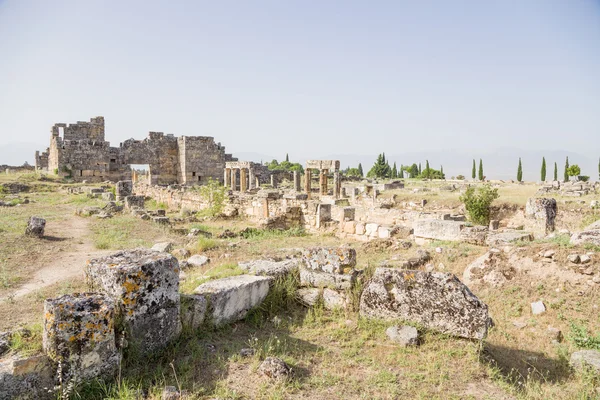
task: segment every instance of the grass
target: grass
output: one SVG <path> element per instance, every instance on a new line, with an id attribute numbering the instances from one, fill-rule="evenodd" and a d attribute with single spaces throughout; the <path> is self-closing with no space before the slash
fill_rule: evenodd
<path id="1" fill-rule="evenodd" d="M 132 215 L 122 214 L 109 219 L 93 220 L 91 227 L 93 234 L 93 242 L 96 248 L 102 250 L 108 249 L 113 250 L 141 247 L 150 247 L 157 241 L 166 234 L 163 228 L 149 221 L 144 221 Z"/>
<path id="2" fill-rule="evenodd" d="M 236 263 L 225 263 L 212 266 L 209 265 L 195 270 L 189 271 L 186 279 L 182 282 L 180 287 L 182 292 L 186 293 L 190 293 L 198 286 L 211 280 L 219 279 L 228 277 L 241 275 L 245 273 Z"/>

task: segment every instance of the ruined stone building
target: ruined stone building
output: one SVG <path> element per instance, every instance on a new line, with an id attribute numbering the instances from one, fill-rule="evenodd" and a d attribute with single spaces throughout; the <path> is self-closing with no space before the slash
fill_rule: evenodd
<path id="1" fill-rule="evenodd" d="M 76 181 L 102 182 L 106 180 L 115 181 L 131 179 L 131 165 L 149 165 L 149 183 L 161 185 L 178 184 L 189 185 L 206 183 L 210 177 L 223 183 L 223 174 L 225 162 L 237 160 L 225 152 L 225 147 L 215 142 L 213 137 L 199 136 L 176 136 L 159 132 L 150 132 L 147 138 L 141 140 L 129 139 L 121 143 L 119 147 L 111 147 L 109 142 L 105 140 L 105 124 L 104 117 L 96 117 L 87 122 L 79 122 L 72 124 L 57 123 L 51 129 L 50 147 L 44 152 L 35 154 L 36 168 L 71 178 Z"/>

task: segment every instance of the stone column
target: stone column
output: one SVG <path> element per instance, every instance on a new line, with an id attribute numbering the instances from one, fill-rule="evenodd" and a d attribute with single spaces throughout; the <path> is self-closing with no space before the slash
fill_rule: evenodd
<path id="1" fill-rule="evenodd" d="M 270 176 L 271 186 L 274 188 L 276 188 L 276 180 L 274 175 L 272 175 Z"/>
<path id="2" fill-rule="evenodd" d="M 300 192 L 301 190 L 300 176 L 300 172 L 298 171 L 293 171 L 293 175 L 294 189 L 296 192 Z"/>
<path id="3" fill-rule="evenodd" d="M 231 185 L 230 181 L 231 183 L 230 177 L 231 179 L 231 169 L 229 168 L 225 168 L 224 173 L 224 185 L 225 187 L 229 187 Z"/>
<path id="4" fill-rule="evenodd" d="M 333 181 L 334 189 L 333 187 L 334 196 L 335 200 L 340 198 L 340 194 L 341 184 L 339 170 L 335 170 L 333 174 Z"/>
<path id="5" fill-rule="evenodd" d="M 231 183 L 230 181 L 232 191 L 236 191 L 237 189 L 237 169 L 233 168 L 231 170 Z"/>
<path id="6" fill-rule="evenodd" d="M 253 168 L 250 168 L 248 169 L 249 173 L 249 185 L 248 185 L 250 190 L 255 188 L 256 180 Z"/>
<path id="7" fill-rule="evenodd" d="M 306 168 L 305 173 L 305 183 L 304 181 L 305 187 L 305 191 L 308 197 L 309 200 L 311 196 L 311 178 L 312 172 L 310 168 Z"/>
<path id="8" fill-rule="evenodd" d="M 247 187 L 247 169 L 245 168 L 241 168 L 240 171 L 240 191 L 242 192 L 246 192 L 248 188 Z"/>
<path id="9" fill-rule="evenodd" d="M 327 178 L 328 170 L 324 169 L 320 171 L 320 194 L 323 195 L 327 195 L 328 193 L 328 187 Z"/>

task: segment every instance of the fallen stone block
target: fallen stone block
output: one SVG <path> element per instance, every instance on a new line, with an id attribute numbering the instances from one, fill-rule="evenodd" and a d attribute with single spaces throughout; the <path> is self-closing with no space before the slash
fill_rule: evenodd
<path id="1" fill-rule="evenodd" d="M 356 265 L 356 252 L 354 249 L 346 247 L 341 247 L 337 248 L 314 248 L 303 250 L 303 263 L 305 268 L 316 271 L 341 274 L 350 272 Z"/>
<path id="2" fill-rule="evenodd" d="M 79 379 L 90 379 L 102 377 L 109 379 L 113 377 L 118 368 L 121 356 L 116 347 L 114 327 L 114 304 L 112 299 L 106 295 L 89 293 L 66 295 L 53 299 L 47 299 L 44 303 L 43 347 L 46 354 L 56 363 L 61 363 L 63 382 L 67 382 L 74 378 Z"/>
<path id="3" fill-rule="evenodd" d="M 300 261 L 297 259 L 290 259 L 277 262 L 278 261 L 266 260 L 256 260 L 238 263 L 239 267 L 249 273 L 260 276 L 266 276 L 281 277 L 287 275 L 298 268 Z"/>
<path id="4" fill-rule="evenodd" d="M 512 279 L 516 274 L 516 270 L 507 262 L 506 257 L 503 253 L 496 249 L 491 249 L 497 251 L 489 251 L 484 254 L 468 265 L 463 274 L 463 281 L 465 285 L 480 284 L 488 284 L 495 287 L 499 286 Z"/>
<path id="5" fill-rule="evenodd" d="M 592 230 L 587 230 L 579 233 L 575 233 L 571 236 L 570 243 L 574 245 L 593 244 L 591 245 L 600 246 L 600 229 L 594 229 Z"/>
<path id="6" fill-rule="evenodd" d="M 181 306 L 181 317 L 183 329 L 196 330 L 201 327 L 205 320 L 207 308 L 207 301 L 205 297 L 201 295 L 191 294 L 181 294 L 180 300 Z"/>
<path id="7" fill-rule="evenodd" d="M 491 232 L 489 233 L 485 242 L 489 246 L 500 246 L 509 244 L 514 242 L 521 241 L 526 241 L 528 242 L 533 240 L 533 236 L 531 233 L 523 232 L 510 232 Z"/>
<path id="8" fill-rule="evenodd" d="M 317 288 L 301 288 L 297 290 L 297 295 L 300 302 L 309 307 L 314 306 L 318 302 L 321 295 L 321 290 Z"/>
<path id="9" fill-rule="evenodd" d="M 210 259 L 206 256 L 202 255 L 195 255 L 189 258 L 188 257 L 187 263 L 189 267 L 201 267 L 209 263 Z"/>
<path id="10" fill-rule="evenodd" d="M 273 278 L 247 275 L 241 275 L 207 282 L 197 287 L 194 291 L 195 294 L 202 295 L 207 299 L 209 306 L 207 313 L 212 323 L 217 326 L 243 319 L 250 310 L 260 305 L 267 295 L 269 291 L 269 285 Z"/>
<path id="11" fill-rule="evenodd" d="M 124 201 L 126 209 L 139 208 L 143 209 L 145 206 L 145 197 L 143 196 L 134 196 L 131 195 L 124 197 Z"/>
<path id="12" fill-rule="evenodd" d="M 26 235 L 40 238 L 43 237 L 45 229 L 46 221 L 45 219 L 40 217 L 33 216 L 29 218 L 27 227 L 25 233 Z"/>
<path id="13" fill-rule="evenodd" d="M 301 286 L 321 288 L 327 287 L 338 290 L 345 290 L 351 288 L 356 280 L 357 274 L 354 272 L 350 274 L 335 274 L 311 270 L 300 267 L 300 282 Z"/>
<path id="14" fill-rule="evenodd" d="M 557 213 L 557 201 L 553 198 L 529 198 L 526 204 L 525 211 L 525 217 L 536 221 L 540 225 L 540 229 L 546 234 L 555 231 L 555 221 Z"/>
<path id="15" fill-rule="evenodd" d="M 412 346 L 418 346 L 419 336 L 417 329 L 411 326 L 401 326 L 403 327 L 395 326 L 391 326 L 386 331 L 386 335 L 393 341 L 405 347 Z"/>
<path id="16" fill-rule="evenodd" d="M 174 245 L 170 242 L 160 242 L 162 243 L 157 243 L 154 245 L 153 245 L 151 249 L 155 251 L 162 252 L 170 252 L 173 246 Z"/>
<path id="17" fill-rule="evenodd" d="M 179 285 L 179 267 L 177 259 L 166 253 L 161 253 L 148 249 L 136 249 L 123 251 L 101 258 L 90 260 L 85 269 L 86 281 L 90 287 L 107 294 L 114 300 L 121 317 L 128 328 L 131 336 L 127 339 L 140 342 L 142 352 L 151 352 L 167 345 L 170 341 L 178 336 L 181 330 L 181 325 L 179 311 L 180 306 Z"/>
<path id="18" fill-rule="evenodd" d="M 372 278 L 366 286 L 361 297 L 360 306 L 360 314 L 365 317 L 392 320 L 398 319 L 418 323 L 429 329 L 456 336 L 473 339 L 484 339 L 491 324 L 487 305 L 480 300 L 463 284 L 452 274 L 447 273 L 377 268 Z"/>
<path id="19" fill-rule="evenodd" d="M 347 300 L 345 295 L 340 293 L 337 291 L 328 288 L 324 288 L 322 295 L 324 307 L 329 310 L 340 309 L 345 309 Z"/>
<path id="20" fill-rule="evenodd" d="M 115 201 L 116 197 L 114 196 L 116 195 L 111 192 L 104 192 L 106 193 L 102 193 L 101 198 L 106 201 Z"/>
<path id="21" fill-rule="evenodd" d="M 541 301 L 536 301 L 538 302 L 531 303 L 531 310 L 533 315 L 538 315 L 544 313 L 546 310 L 546 308 L 543 302 Z"/>
<path id="22" fill-rule="evenodd" d="M 170 221 L 169 217 L 159 216 L 155 216 L 157 217 L 151 217 L 153 222 L 158 224 L 161 225 L 169 225 Z"/>
<path id="23" fill-rule="evenodd" d="M 191 254 L 189 250 L 183 248 L 179 248 L 177 249 L 176 249 L 171 252 L 172 254 L 173 255 L 179 259 L 185 259 L 189 258 Z M 184 267 L 180 265 L 182 269 Z"/>
<path id="24" fill-rule="evenodd" d="M 54 387 L 54 372 L 50 359 L 44 355 L 37 355 L 28 357 L 20 357 L 16 356 L 0 361 L 0 400 L 27 399 L 54 399 L 55 395 L 47 389 Z"/>
<path id="25" fill-rule="evenodd" d="M 600 351 L 596 350 L 580 350 L 572 353 L 570 360 L 570 365 L 574 368 L 580 370 L 586 367 L 590 367 L 598 373 L 600 370 Z"/>
<path id="26" fill-rule="evenodd" d="M 115 192 L 118 199 L 118 200 L 122 200 L 129 196 L 133 195 L 133 182 L 130 180 L 126 181 L 118 181 L 115 187 Z"/>
<path id="27" fill-rule="evenodd" d="M 461 232 L 465 225 L 464 223 L 455 221 L 434 219 L 426 219 L 424 220 L 416 220 L 413 224 L 413 234 L 415 238 L 450 241 L 461 241 Z"/>

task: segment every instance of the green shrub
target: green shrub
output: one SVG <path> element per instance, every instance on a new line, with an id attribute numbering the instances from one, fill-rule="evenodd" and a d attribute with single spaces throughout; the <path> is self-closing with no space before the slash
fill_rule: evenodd
<path id="1" fill-rule="evenodd" d="M 570 341 L 574 343 L 578 348 L 600 350 L 600 335 L 590 336 L 587 330 L 584 326 L 578 324 L 572 321 L 570 324 L 570 331 L 569 337 Z"/>
<path id="2" fill-rule="evenodd" d="M 490 219 L 490 207 L 493 201 L 499 197 L 497 189 L 493 188 L 489 185 L 479 187 L 476 191 L 474 187 L 469 187 L 464 194 L 458 199 L 464 203 L 470 220 L 471 221 L 476 224 L 487 225 Z"/>
<path id="3" fill-rule="evenodd" d="M 209 179 L 206 185 L 201 186 L 199 190 L 201 198 L 207 203 L 208 207 L 204 210 L 206 215 L 213 216 L 217 216 L 221 214 L 223 210 L 225 203 L 225 197 L 227 189 L 216 180 L 209 178 Z"/>

